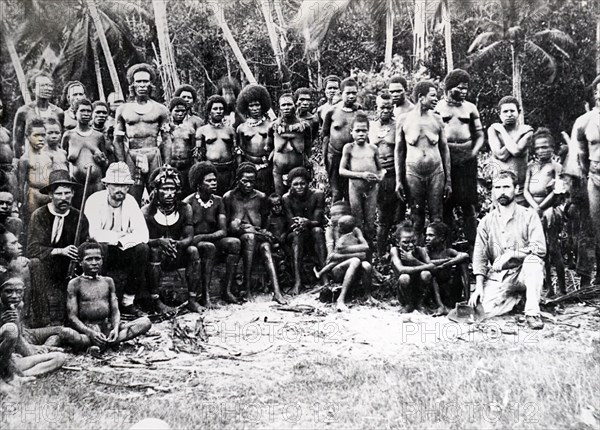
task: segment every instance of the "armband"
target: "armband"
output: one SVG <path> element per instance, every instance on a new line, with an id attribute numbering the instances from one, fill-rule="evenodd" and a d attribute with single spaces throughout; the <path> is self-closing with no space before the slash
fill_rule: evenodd
<path id="1" fill-rule="evenodd" d="M 123 136 L 123 138 L 126 134 L 125 131 L 120 130 L 116 130 L 115 128 L 114 133 L 114 135 L 117 136 Z"/>

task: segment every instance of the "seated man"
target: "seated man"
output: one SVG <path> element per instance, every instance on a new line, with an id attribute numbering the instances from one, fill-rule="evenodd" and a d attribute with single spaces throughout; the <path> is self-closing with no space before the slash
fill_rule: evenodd
<path id="1" fill-rule="evenodd" d="M 348 311 L 345 299 L 350 287 L 360 281 L 364 290 L 370 295 L 372 279 L 372 266 L 367 260 L 367 254 L 369 250 L 369 246 L 363 236 L 362 232 L 356 226 L 356 222 L 350 214 L 350 208 L 346 202 L 338 201 L 333 204 L 330 212 L 331 218 L 331 225 L 326 228 L 327 258 L 327 263 L 337 263 L 334 267 L 330 267 L 333 281 L 342 283 L 342 288 L 336 303 L 336 308 L 338 312 Z M 324 269 L 328 269 L 327 265 Z"/>
<path id="2" fill-rule="evenodd" d="M 434 314 L 434 316 L 447 314 L 452 307 L 459 301 L 464 291 L 464 296 L 467 301 L 470 293 L 469 285 L 468 264 L 470 259 L 468 254 L 446 247 L 449 231 L 448 227 L 443 222 L 433 222 L 427 227 L 425 235 L 425 241 L 427 253 L 430 260 L 436 267 L 432 269 L 434 297 L 438 308 Z"/>
<path id="3" fill-rule="evenodd" d="M 81 349 L 96 346 L 95 351 L 100 351 L 136 337 L 145 333 L 151 328 L 152 324 L 146 316 L 126 323 L 121 323 L 121 319 L 115 286 L 112 278 L 99 275 L 103 262 L 101 245 L 94 241 L 89 241 L 82 244 L 78 249 L 82 267 L 83 275 L 71 280 L 67 288 L 67 307 L 69 320 L 75 330 L 81 334 L 76 346 Z"/>
<path id="4" fill-rule="evenodd" d="M 214 264 L 220 257 L 225 256 L 225 279 L 222 286 L 221 297 L 226 303 L 237 303 L 238 301 L 231 291 L 235 277 L 237 264 L 239 260 L 241 245 L 239 239 L 227 236 L 227 221 L 223 199 L 216 194 L 218 181 L 218 170 L 209 162 L 200 162 L 191 167 L 189 174 L 190 184 L 195 193 L 185 198 L 184 202 L 190 205 L 192 209 L 193 235 L 193 244 L 197 249 L 201 258 L 198 278 L 201 285 L 200 294 L 200 304 L 207 307 L 211 306 L 209 291 Z M 189 301 L 191 308 L 196 308 L 196 299 Z M 190 291 L 190 298 L 194 297 Z"/>
<path id="5" fill-rule="evenodd" d="M 317 191 L 309 189 L 310 177 L 309 172 L 304 167 L 298 167 L 291 170 L 288 176 L 288 181 L 291 189 L 283 196 L 283 205 L 288 224 L 291 228 L 290 237 L 292 241 L 294 276 L 295 280 L 293 293 L 298 294 L 301 284 L 300 267 L 304 253 L 304 244 L 310 239 L 312 247 L 316 255 L 319 268 L 324 265 L 326 257 L 326 251 L 324 231 L 324 223 L 325 197 L 321 191 Z"/>
<path id="6" fill-rule="evenodd" d="M 432 270 L 436 267 L 430 261 L 424 248 L 416 246 L 417 236 L 415 229 L 408 220 L 399 225 L 396 231 L 396 238 L 400 246 L 393 246 L 390 253 L 394 272 L 398 276 L 399 288 L 399 300 L 405 307 L 404 312 L 410 312 L 416 310 L 423 313 L 423 303 L 425 295 L 432 285 Z"/>
<path id="7" fill-rule="evenodd" d="M 188 305 L 191 310 L 199 313 L 199 307 L 195 300 L 199 273 L 200 259 L 197 248 L 192 245 L 193 234 L 192 211 L 190 205 L 181 201 L 182 179 L 178 171 L 167 164 L 151 173 L 149 184 L 154 191 L 151 202 L 142 208 L 149 232 L 150 261 L 148 266 L 147 279 L 150 293 L 153 298 L 159 298 L 161 269 L 171 270 L 186 266 L 186 278 L 189 294 Z M 167 306 L 160 300 L 152 301 L 157 305 L 156 312 L 162 314 L 173 310 Z"/>
<path id="8" fill-rule="evenodd" d="M 268 205 L 267 198 L 264 193 L 254 189 L 257 175 L 257 170 L 254 164 L 243 162 L 237 170 L 238 185 L 232 190 L 226 193 L 223 199 L 231 234 L 240 238 L 242 246 L 244 265 L 244 288 L 247 294 L 251 295 L 251 278 L 255 251 L 258 245 L 260 252 L 263 257 L 270 280 L 273 286 L 273 299 L 281 304 L 287 304 L 280 290 L 279 283 L 272 256 L 271 242 L 274 238 L 271 233 L 266 230 Z"/>
<path id="9" fill-rule="evenodd" d="M 20 314 L 23 307 L 24 283 L 20 278 L 16 277 L 9 271 L 5 271 L 0 278 L 0 381 L 8 383 L 11 387 L 1 386 L 3 390 L 12 391 L 21 379 L 24 382 L 31 379 L 22 377 L 33 377 L 49 373 L 62 367 L 67 359 L 66 355 L 58 351 L 50 352 L 51 347 L 37 347 L 29 344 L 23 337 Z"/>
<path id="10" fill-rule="evenodd" d="M 527 324 L 533 329 L 540 329 L 544 327 L 540 317 L 539 303 L 544 277 L 544 258 L 546 254 L 546 243 L 541 222 L 534 210 L 516 204 L 515 197 L 518 180 L 516 174 L 511 171 L 502 171 L 494 178 L 493 191 L 497 205 L 479 223 L 473 261 L 473 272 L 476 276 L 476 287 L 468 303 L 474 307 L 481 301 L 487 318 L 508 313 L 519 302 L 521 297 L 515 293 L 525 290 L 526 294 L 525 312 Z"/>
<path id="11" fill-rule="evenodd" d="M 14 197 L 8 185 L 2 185 L 0 188 L 0 224 L 4 225 L 5 228 L 17 237 L 19 237 L 22 231 L 23 223 L 13 210 L 14 208 Z"/>

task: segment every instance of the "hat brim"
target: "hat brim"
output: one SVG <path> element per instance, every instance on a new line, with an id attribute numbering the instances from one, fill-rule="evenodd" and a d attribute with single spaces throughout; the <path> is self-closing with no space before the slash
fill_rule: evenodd
<path id="1" fill-rule="evenodd" d="M 49 193 L 52 187 L 62 185 L 66 185 L 74 187 L 81 187 L 81 184 L 75 182 L 64 180 L 60 180 L 43 187 L 40 189 L 40 193 L 46 195 Z"/>
<path id="2" fill-rule="evenodd" d="M 480 303 L 474 309 L 474 313 L 468 317 L 464 316 L 458 316 L 456 307 L 448 313 L 447 318 L 451 321 L 458 323 L 474 323 L 479 322 L 485 319 L 485 313 Z"/>
<path id="3" fill-rule="evenodd" d="M 114 181 L 106 180 L 105 178 L 101 180 L 102 183 L 108 185 L 110 184 L 115 185 L 134 185 L 134 181 L 133 180 L 127 181 L 128 180 L 122 181 Z"/>

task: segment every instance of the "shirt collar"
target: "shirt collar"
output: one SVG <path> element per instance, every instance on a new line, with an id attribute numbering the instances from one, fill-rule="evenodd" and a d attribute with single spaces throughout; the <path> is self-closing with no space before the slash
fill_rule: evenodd
<path id="1" fill-rule="evenodd" d="M 63 218 L 69 215 L 70 211 L 70 207 L 64 214 L 59 214 L 54 207 L 52 202 L 49 202 L 47 206 L 49 211 L 53 216 L 58 217 L 63 217 Z"/>

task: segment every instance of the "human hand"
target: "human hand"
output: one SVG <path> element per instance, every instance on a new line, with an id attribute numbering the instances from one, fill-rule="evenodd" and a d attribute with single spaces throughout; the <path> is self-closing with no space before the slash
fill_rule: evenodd
<path id="1" fill-rule="evenodd" d="M 177 242 L 174 240 L 170 238 L 161 238 L 157 240 L 160 248 L 168 257 L 175 258 L 177 253 L 177 249 L 176 246 Z"/>
<path id="2" fill-rule="evenodd" d="M 406 202 L 406 200 L 404 188 L 402 184 L 398 183 L 396 186 L 396 187 L 395 191 L 398 197 L 401 201 Z"/>
<path id="3" fill-rule="evenodd" d="M 5 310 L 0 316 L 0 320 L 2 324 L 11 323 L 18 323 L 19 315 L 17 308 L 13 308 L 14 304 L 11 304 L 9 309 Z"/>
<path id="4" fill-rule="evenodd" d="M 448 182 L 447 181 L 444 187 L 444 199 L 447 200 L 449 199 L 452 193 L 452 187 L 450 183 Z"/>
<path id="5" fill-rule="evenodd" d="M 73 260 L 78 260 L 79 256 L 78 255 L 78 249 L 74 245 L 70 245 L 68 246 L 60 249 L 60 254 L 69 258 Z"/>
<path id="6" fill-rule="evenodd" d="M 102 347 L 106 346 L 107 342 L 107 338 L 106 337 L 103 333 L 95 331 L 93 331 L 88 335 L 92 343 L 93 344 Z"/>
<path id="7" fill-rule="evenodd" d="M 108 160 L 106 156 L 103 152 L 99 151 L 96 151 L 93 155 L 93 159 L 95 163 L 101 166 L 104 166 L 108 164 Z"/>
<path id="8" fill-rule="evenodd" d="M 367 172 L 363 173 L 363 179 L 367 181 L 372 183 L 375 182 L 379 182 L 379 178 L 377 174 L 370 172 Z"/>
<path id="9" fill-rule="evenodd" d="M 473 293 L 472 293 L 468 302 L 468 305 L 472 307 L 476 307 L 478 303 L 483 297 L 483 288 L 478 286 Z"/>
<path id="10" fill-rule="evenodd" d="M 511 254 L 509 253 L 505 253 L 501 255 L 493 262 L 492 269 L 497 272 L 504 270 L 505 267 L 508 262 L 511 258 Z"/>
<path id="11" fill-rule="evenodd" d="M 413 256 L 412 252 L 409 252 L 399 248 L 400 258 L 405 262 L 420 262 Z"/>
<path id="12" fill-rule="evenodd" d="M 109 334 L 107 341 L 109 343 L 114 343 L 117 341 L 119 333 L 119 329 L 118 325 L 112 329 Z"/>

